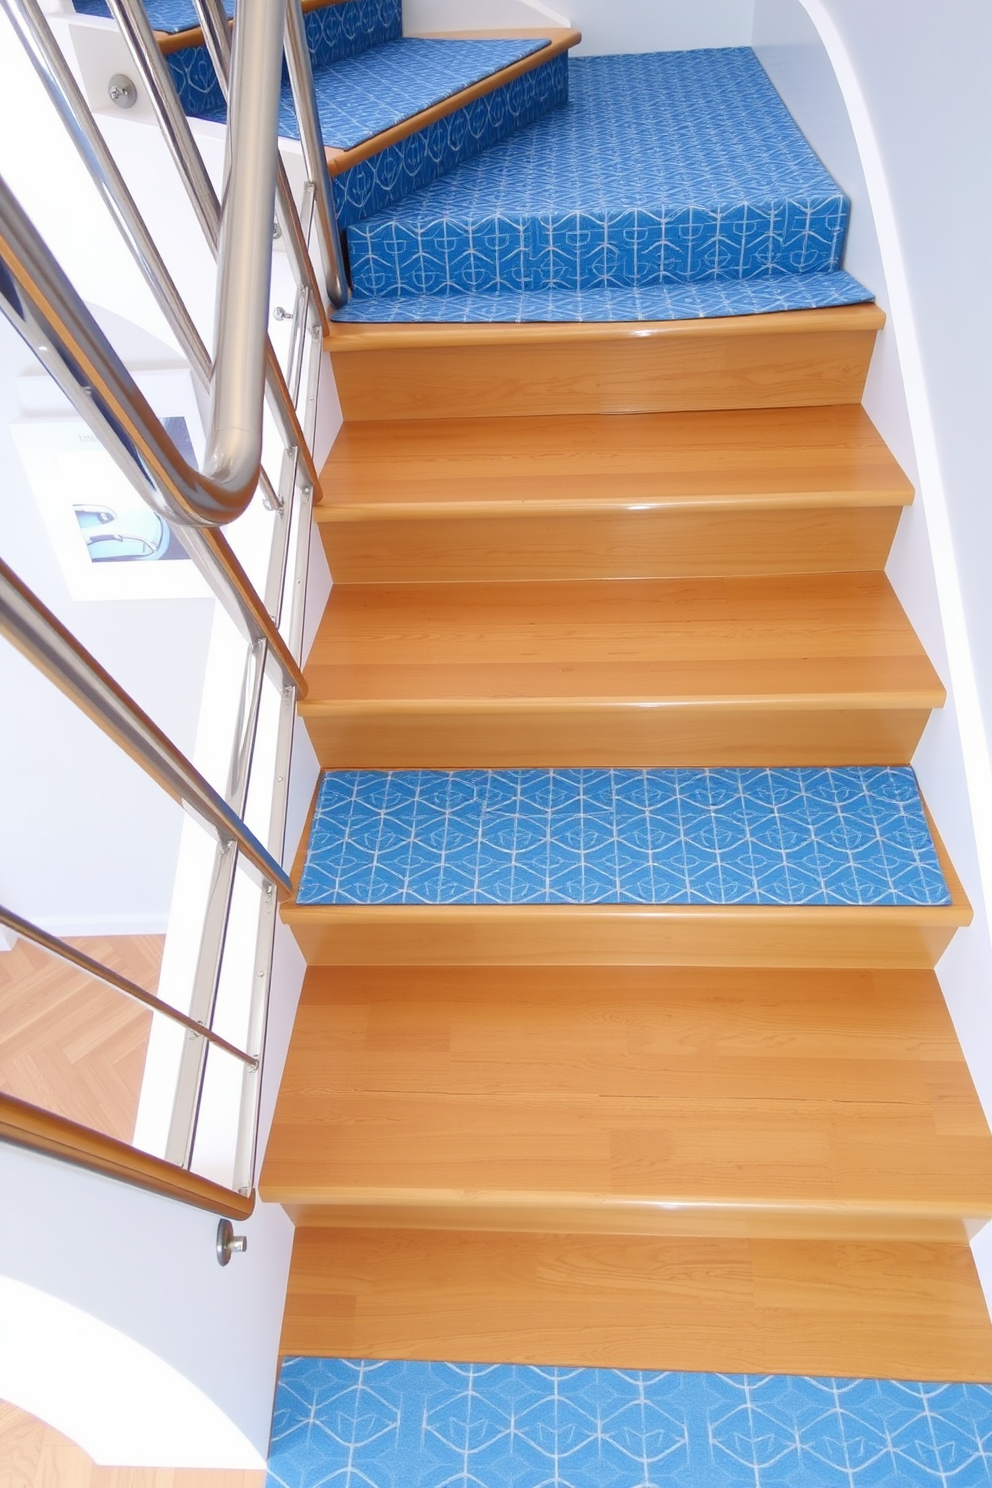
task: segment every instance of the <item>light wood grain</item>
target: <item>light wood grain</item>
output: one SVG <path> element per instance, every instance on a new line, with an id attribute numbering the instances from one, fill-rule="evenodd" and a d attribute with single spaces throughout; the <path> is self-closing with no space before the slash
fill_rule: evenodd
<path id="1" fill-rule="evenodd" d="M 489 32 L 468 31 L 462 32 L 432 33 L 433 38 L 455 37 L 477 39 L 487 36 L 547 38 L 549 45 L 481 80 L 459 90 L 445 99 L 401 121 L 396 125 L 375 135 L 350 149 L 342 149 L 329 146 L 325 150 L 329 174 L 334 177 L 416 133 L 426 130 L 429 126 L 545 64 L 581 42 L 581 32 L 571 28 L 551 27 L 537 31 L 530 29 Z"/>
<path id="2" fill-rule="evenodd" d="M 282 911 L 309 965 L 515 965 L 852 967 L 917 969 L 934 967 L 956 931 L 971 920 L 970 908 L 963 904 L 928 908 L 871 908 L 734 906 L 713 909 L 701 906 L 309 906 L 285 905 Z"/>
<path id="3" fill-rule="evenodd" d="M 121 1140 L 130 1141 L 133 1133 L 152 1015 L 129 999 L 21 939 L 0 957 L 0 1090 Z M 70 943 L 152 993 L 156 990 L 164 942 L 163 936 L 116 936 L 79 938 Z"/>
<path id="4" fill-rule="evenodd" d="M 321 474 L 325 499 L 315 512 L 335 583 L 587 579 L 869 570 L 883 568 L 901 508 L 912 499 L 912 488 L 860 407 L 563 418 L 448 420 L 344 424 Z"/>
<path id="5" fill-rule="evenodd" d="M 327 341 L 345 420 L 423 419 L 630 413 L 704 409 L 769 408 L 860 403 L 876 331 L 885 320 L 875 305 L 709 320 L 632 323 L 491 325 L 334 325 Z"/>
<path id="6" fill-rule="evenodd" d="M 992 1330 L 970 1252 L 965 1245 L 495 1234 L 410 1231 L 301 1229 L 297 1233 L 281 1344 L 285 1353 L 733 1372 L 768 1372 L 986 1381 L 992 1377 Z"/>
<path id="7" fill-rule="evenodd" d="M 265 1470 L 219 1470 L 98 1466 L 77 1444 L 37 1418 L 8 1403 L 0 1401 L 0 1485 L 4 1488 L 264 1488 Z"/>
<path id="8" fill-rule="evenodd" d="M 325 767 L 409 767 L 900 763 L 910 759 L 930 710 L 943 702 L 943 688 L 882 573 L 610 583 L 348 586 L 333 591 L 308 662 L 309 697 L 300 707 L 321 762 Z"/>
<path id="9" fill-rule="evenodd" d="M 298 1224 L 465 1229 L 964 1239 L 963 1222 L 992 1218 L 992 1142 L 935 978 L 928 973 L 707 970 L 416 968 L 308 972 L 260 1185 L 263 1197 L 287 1205 Z"/>

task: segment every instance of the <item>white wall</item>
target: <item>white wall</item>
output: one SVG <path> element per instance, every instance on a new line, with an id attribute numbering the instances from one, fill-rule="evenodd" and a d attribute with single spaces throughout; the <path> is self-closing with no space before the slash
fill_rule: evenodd
<path id="1" fill-rule="evenodd" d="M 992 707 L 992 593 L 987 576 L 992 540 L 992 512 L 985 491 L 992 376 L 987 348 L 992 337 L 992 307 L 980 290 L 983 246 L 992 227 L 990 193 L 974 189 L 992 147 L 992 11 L 980 0 L 939 7 L 916 0 L 756 0 L 754 42 L 758 55 L 808 138 L 852 199 L 852 225 L 845 266 L 874 290 L 890 319 L 880 338 L 864 399 L 868 411 L 918 488 L 917 502 L 902 519 L 887 572 L 949 690 L 948 706 L 931 720 L 914 761 L 920 782 L 976 912 L 974 925 L 956 936 L 937 971 L 984 1109 L 992 1120 L 992 947 L 989 930 L 992 889 L 992 787 L 987 725 Z M 973 1246 L 987 1296 L 992 1300 L 992 1233 L 986 1231 Z"/>
<path id="2" fill-rule="evenodd" d="M 404 32 L 408 35 L 460 29 L 509 27 L 574 26 L 583 32 L 583 41 L 573 55 L 688 49 L 750 45 L 754 0 L 626 0 L 436 0 L 403 0 Z"/>
<path id="3" fill-rule="evenodd" d="M 181 809 L 5 641 L 0 643 L 0 688 L 5 724 L 0 733 L 0 902 L 62 934 L 165 932 L 181 824 Z M 8 428 L 23 415 L 18 378 L 38 364 L 5 319 L 0 322 L 0 555 L 185 752 L 193 749 L 213 606 L 213 600 L 73 601 Z"/>

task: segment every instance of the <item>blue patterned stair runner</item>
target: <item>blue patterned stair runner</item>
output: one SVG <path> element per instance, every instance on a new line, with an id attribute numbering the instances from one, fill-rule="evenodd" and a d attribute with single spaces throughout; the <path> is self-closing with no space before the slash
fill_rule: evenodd
<path id="1" fill-rule="evenodd" d="M 547 39 L 456 40 L 408 38 L 393 40 L 352 57 L 315 68 L 315 87 L 324 145 L 348 150 L 549 45 Z M 279 131 L 283 137 L 300 138 L 289 82 L 284 83 L 280 102 Z M 224 121 L 227 109 L 221 105 L 200 111 L 203 117 Z"/>
<path id="2" fill-rule="evenodd" d="M 297 900 L 301 904 L 594 904 L 946 905 L 950 900 L 912 770 L 907 767 L 770 768 L 766 769 L 526 769 L 442 771 L 339 771 L 323 775 Z"/>
<path id="3" fill-rule="evenodd" d="M 324 144 L 346 150 L 548 46 L 542 38 L 471 40 L 402 38 L 401 0 L 346 0 L 307 11 L 305 18 Z M 568 58 L 559 54 L 353 167 L 332 180 L 340 226 L 345 229 L 365 216 L 383 210 L 567 100 Z M 215 122 L 226 120 L 226 106 L 205 45 L 173 51 L 166 58 L 186 113 Z M 280 132 L 284 137 L 299 138 L 288 78 L 284 76 L 280 108 Z M 172 20 L 196 24 L 190 0 L 145 0 L 149 7 L 169 7 Z M 105 0 L 77 0 L 77 5 L 107 12 Z"/>
<path id="4" fill-rule="evenodd" d="M 700 1374 L 603 1369 L 291 1358 L 284 1360 L 277 1392 L 268 1479 L 269 1488 L 442 1488 L 771 1488 L 971 1488 L 992 1482 L 992 1386 L 864 1379 Z"/>
<path id="5" fill-rule="evenodd" d="M 750 48 L 576 59 L 570 65 L 570 103 L 385 212 L 379 212 L 348 230 L 355 300 L 415 296 L 459 296 L 454 318 L 470 317 L 463 298 L 676 286 L 748 283 L 830 275 L 839 270 L 848 216 L 848 201 L 812 152 Z M 868 295 L 847 280 L 839 287 L 841 296 Z M 343 318 L 373 318 L 358 303 Z M 380 318 L 392 319 L 392 307 L 380 306 Z M 486 307 L 478 318 L 503 318 Z"/>

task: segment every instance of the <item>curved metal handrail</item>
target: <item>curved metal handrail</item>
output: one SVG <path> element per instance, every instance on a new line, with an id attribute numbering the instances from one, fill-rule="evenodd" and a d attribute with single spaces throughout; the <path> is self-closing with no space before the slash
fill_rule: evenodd
<path id="1" fill-rule="evenodd" d="M 228 168 L 221 219 L 215 323 L 215 344 L 206 457 L 202 474 L 185 463 L 118 358 L 8 189 L 0 186 L 0 254 L 22 293 L 67 346 L 71 346 L 87 380 L 118 416 L 163 495 L 164 514 L 181 525 L 218 526 L 240 517 L 254 496 L 259 481 L 278 134 L 278 109 L 286 0 L 244 0 L 235 29 Z"/>

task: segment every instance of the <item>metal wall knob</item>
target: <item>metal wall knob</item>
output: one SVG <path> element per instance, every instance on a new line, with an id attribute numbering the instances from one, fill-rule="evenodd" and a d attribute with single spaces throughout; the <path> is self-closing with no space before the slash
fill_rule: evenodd
<path id="1" fill-rule="evenodd" d="M 137 99 L 137 90 L 133 81 L 125 75 L 119 73 L 112 76 L 108 85 L 108 94 L 112 102 L 119 108 L 126 109 L 133 107 Z"/>
<path id="2" fill-rule="evenodd" d="M 216 1240 L 216 1251 L 218 1263 L 223 1266 L 227 1265 L 235 1252 L 244 1253 L 247 1249 L 247 1235 L 236 1235 L 229 1219 L 221 1219 L 218 1224 Z"/>

